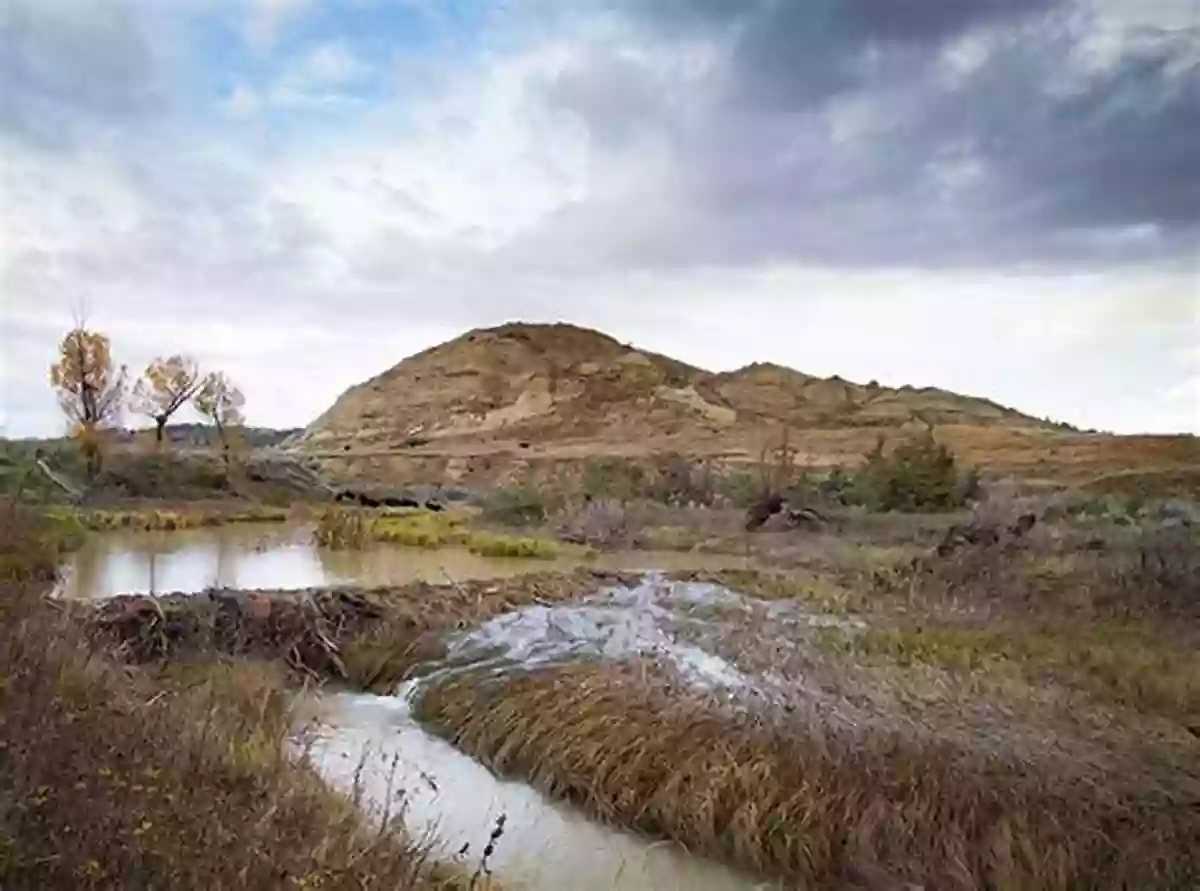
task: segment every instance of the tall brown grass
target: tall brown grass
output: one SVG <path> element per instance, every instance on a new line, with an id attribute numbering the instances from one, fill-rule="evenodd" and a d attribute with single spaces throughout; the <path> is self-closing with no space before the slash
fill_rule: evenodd
<path id="1" fill-rule="evenodd" d="M 1200 879 L 1200 814 L 1184 792 L 1118 788 L 1079 773 L 1070 776 L 933 738 L 880 729 L 840 730 L 815 721 L 720 713 L 698 699 L 672 691 L 628 667 L 581 665 L 533 671 L 498 684 L 463 676 L 433 686 L 420 701 L 421 719 L 502 775 L 524 778 L 551 795 L 571 800 L 596 817 L 674 841 L 757 872 L 823 888 L 847 885 L 894 889 L 906 881 L 928 889 L 974 889 L 1193 888 Z"/>
<path id="2" fill-rule="evenodd" d="M 351 803 L 327 791 L 316 776 L 286 756 L 283 745 L 289 726 L 287 701 L 278 677 L 259 666 L 234 666 L 222 671 L 207 670 L 196 685 L 156 685 L 146 676 L 114 662 L 88 642 L 81 629 L 43 600 L 42 593 L 55 562 L 49 527 L 38 514 L 11 504 L 0 505 L 0 553 L 25 555 L 20 563 L 9 562 L 0 587 L 0 888 L 9 889 L 95 888 L 250 889 L 347 888 L 416 889 L 436 886 L 423 855 L 392 826 L 366 828 Z"/>
<path id="3" fill-rule="evenodd" d="M 322 547 L 339 550 L 348 549 L 361 549 L 373 540 L 376 517 L 365 511 L 339 507 L 330 507 L 320 514 L 313 534 L 315 543 Z"/>

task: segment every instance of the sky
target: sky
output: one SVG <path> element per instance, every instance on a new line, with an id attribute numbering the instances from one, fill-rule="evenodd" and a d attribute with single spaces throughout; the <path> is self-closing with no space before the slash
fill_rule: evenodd
<path id="1" fill-rule="evenodd" d="M 81 305 L 133 374 L 154 356 L 188 352 L 242 385 L 251 424 L 295 427 L 309 422 L 347 388 L 414 352 L 472 329 L 511 321 L 571 321 L 717 371 L 761 360 L 852 380 L 945 387 L 1081 426 L 1119 432 L 1200 432 L 1200 0 L 0 0 L 0 426 L 4 435 L 57 435 L 63 424 L 46 378 L 58 342 Z"/>

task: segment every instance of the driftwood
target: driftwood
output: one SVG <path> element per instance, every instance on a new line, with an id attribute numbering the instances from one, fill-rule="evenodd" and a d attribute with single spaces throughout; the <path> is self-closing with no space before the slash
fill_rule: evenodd
<path id="1" fill-rule="evenodd" d="M 51 469 L 44 459 L 39 457 L 35 462 L 36 467 L 52 482 L 65 492 L 66 492 L 73 502 L 78 503 L 82 501 L 86 494 L 86 490 L 81 489 L 69 483 L 61 476 Z"/>
<path id="2" fill-rule="evenodd" d="M 771 517 L 782 513 L 788 528 L 819 527 L 828 523 L 827 518 L 814 508 L 791 508 L 782 496 L 774 494 L 765 497 L 749 509 L 745 525 L 746 531 L 754 531 L 763 527 Z"/>

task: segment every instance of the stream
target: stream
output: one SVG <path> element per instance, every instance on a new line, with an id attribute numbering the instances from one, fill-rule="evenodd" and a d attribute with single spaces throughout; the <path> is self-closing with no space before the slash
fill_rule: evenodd
<path id="1" fill-rule="evenodd" d="M 601 589 L 573 603 L 528 606 L 454 633 L 442 661 L 425 665 L 392 696 L 334 692 L 321 697 L 309 719 L 297 724 L 294 746 L 332 786 L 355 798 L 368 814 L 398 816 L 412 837 L 429 840 L 438 856 L 474 869 L 500 814 L 505 815 L 505 829 L 488 864 L 507 891 L 547 891 L 570 888 L 582 891 L 725 891 L 775 888 L 674 846 L 593 822 L 572 807 L 551 801 L 524 783 L 501 780 L 452 745 L 422 729 L 411 715 L 411 700 L 430 679 L 461 671 L 510 672 L 582 659 L 620 660 L 649 655 L 670 665 L 685 682 L 700 689 L 735 696 L 775 695 L 773 678 L 745 676 L 715 652 L 713 610 L 762 609 L 774 615 L 778 606 L 755 601 L 716 585 L 667 581 L 659 572 L 741 565 L 739 558 L 675 553 L 630 552 L 605 555 L 587 565 L 646 572 L 642 584 Z M 103 598 L 125 593 L 199 592 L 209 588 L 303 588 L 337 584 L 396 585 L 417 580 L 488 578 L 574 568 L 579 561 L 485 558 L 456 547 L 428 551 L 387 545 L 362 551 L 330 552 L 314 547 L 305 528 L 293 526 L 246 526 L 163 532 L 124 532 L 96 535 L 64 567 L 60 594 L 77 598 Z M 815 618 L 798 613 L 773 618 L 786 625 Z"/>
<path id="2" fill-rule="evenodd" d="M 500 780 L 450 744 L 425 732 L 411 716 L 411 702 L 429 682 L 464 672 L 499 675 L 584 659 L 616 661 L 651 655 L 694 690 L 710 693 L 727 702 L 784 701 L 820 695 L 769 673 L 747 675 L 716 653 L 721 630 L 712 610 L 753 611 L 764 618 L 763 633 L 802 642 L 804 629 L 854 621 L 806 611 L 795 603 L 758 601 L 714 584 L 674 581 L 651 571 L 637 585 L 605 587 L 573 603 L 525 606 L 449 636 L 445 657 L 422 666 L 391 696 L 344 694 L 327 697 L 306 741 L 308 754 L 319 773 L 376 815 L 399 813 L 411 834 L 433 838 L 439 855 L 452 858 L 467 845 L 464 866 L 473 867 L 499 815 L 505 816 L 504 832 L 489 863 L 503 885 L 516 888 L 645 891 L 779 888 L 784 886 L 755 880 L 667 843 L 658 843 L 592 822 L 571 807 L 551 802 L 525 784 Z"/>

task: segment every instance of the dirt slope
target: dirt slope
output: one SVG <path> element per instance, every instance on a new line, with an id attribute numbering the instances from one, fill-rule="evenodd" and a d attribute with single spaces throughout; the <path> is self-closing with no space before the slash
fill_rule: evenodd
<path id="1" fill-rule="evenodd" d="M 678 361 L 625 346 L 605 334 L 567 325 L 510 325 L 475 331 L 410 357 L 378 376 L 350 389 L 302 434 L 302 442 L 314 448 L 375 446 L 399 447 L 426 439 L 442 445 L 508 440 L 604 439 L 697 429 L 718 429 L 732 424 L 736 416 L 726 407 L 709 405 L 689 387 L 706 373 Z"/>
<path id="2" fill-rule="evenodd" d="M 1195 437 L 1118 437 L 1084 433 L 1056 426 L 986 400 L 934 388 L 888 387 L 815 377 L 782 366 L 759 363 L 731 372 L 715 373 L 624 344 L 602 333 L 569 324 L 512 324 L 476 330 L 407 358 L 373 379 L 351 388 L 290 443 L 332 462 L 336 471 L 396 482 L 429 482 L 447 477 L 490 479 L 523 462 L 571 462 L 595 455 L 647 456 L 667 450 L 739 461 L 754 461 L 764 443 L 775 443 L 786 426 L 799 463 L 817 466 L 854 462 L 883 435 L 892 442 L 929 427 L 965 459 L 1029 479 L 1054 478 L 1075 483 L 1136 468 L 1170 469 L 1200 463 Z"/>
<path id="3" fill-rule="evenodd" d="M 756 364 L 734 372 L 714 374 L 667 357 L 635 349 L 602 333 L 570 325 L 511 324 L 491 329 L 477 330 L 408 358 L 377 377 L 351 388 L 305 430 L 299 440 L 311 448 L 405 447 L 426 442 L 447 445 L 516 439 L 543 445 L 553 442 L 589 440 L 617 443 L 681 436 L 705 440 L 765 425 L 784 424 L 795 427 L 894 427 L 921 421 L 986 425 L 1043 426 L 1039 421 L 990 402 L 933 389 L 889 388 L 814 377 L 780 366 Z"/>

